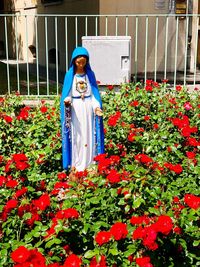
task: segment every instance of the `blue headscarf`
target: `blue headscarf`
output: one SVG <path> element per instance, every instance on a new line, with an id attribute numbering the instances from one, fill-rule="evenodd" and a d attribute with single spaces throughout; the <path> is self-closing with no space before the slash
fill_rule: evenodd
<path id="1" fill-rule="evenodd" d="M 88 59 L 85 67 L 85 71 L 88 77 L 91 86 L 92 92 L 95 98 L 99 103 L 99 104 L 102 109 L 102 103 L 96 80 L 94 73 L 91 69 L 89 62 L 89 54 L 87 50 L 83 47 L 79 47 L 75 48 L 72 54 L 72 58 L 70 63 L 70 67 L 68 71 L 65 76 L 64 81 L 60 105 L 61 111 L 61 115 L 62 137 L 62 153 L 63 169 L 67 169 L 72 166 L 71 165 L 71 146 L 70 133 L 68 128 L 66 127 L 65 122 L 65 109 L 64 100 L 69 94 L 71 90 L 74 77 L 75 73 L 75 66 L 74 62 L 76 58 L 80 56 L 84 56 Z M 95 142 L 97 145 L 97 154 L 105 153 L 104 152 L 104 140 L 103 121 L 102 117 L 95 116 L 96 138 Z"/>

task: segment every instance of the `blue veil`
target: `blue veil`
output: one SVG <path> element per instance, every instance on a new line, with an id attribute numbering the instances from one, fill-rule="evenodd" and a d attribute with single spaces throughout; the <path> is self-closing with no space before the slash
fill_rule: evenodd
<path id="1" fill-rule="evenodd" d="M 64 99 L 69 95 L 72 85 L 75 72 L 75 68 L 74 63 L 75 58 L 79 56 L 84 56 L 88 58 L 87 63 L 85 67 L 85 70 L 91 85 L 92 92 L 95 98 L 99 103 L 101 108 L 102 108 L 102 103 L 96 80 L 94 73 L 91 69 L 89 62 L 89 54 L 87 50 L 83 47 L 77 47 L 73 51 L 69 69 L 65 76 L 63 86 L 60 105 L 61 116 L 62 142 L 62 155 L 63 169 L 67 169 L 72 166 L 71 165 L 71 155 L 72 151 L 71 150 L 70 129 L 67 128 L 65 124 L 65 110 Z M 102 117 L 95 116 L 95 121 L 96 133 L 95 138 L 96 138 L 95 142 L 97 145 L 97 154 L 105 153 L 104 152 L 104 140 L 103 121 Z"/>

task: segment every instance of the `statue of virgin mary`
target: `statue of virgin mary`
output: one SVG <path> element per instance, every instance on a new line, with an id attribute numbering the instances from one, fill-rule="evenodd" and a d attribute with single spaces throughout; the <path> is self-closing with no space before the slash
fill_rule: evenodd
<path id="1" fill-rule="evenodd" d="M 79 171 L 83 171 L 94 163 L 94 157 L 99 154 L 104 153 L 104 137 L 102 113 L 102 103 L 94 72 L 91 69 L 89 62 L 89 52 L 83 47 L 77 47 L 73 52 L 69 70 L 66 74 L 64 80 L 60 105 L 61 109 L 62 140 L 62 156 L 63 168 L 67 170 L 70 168 Z"/>

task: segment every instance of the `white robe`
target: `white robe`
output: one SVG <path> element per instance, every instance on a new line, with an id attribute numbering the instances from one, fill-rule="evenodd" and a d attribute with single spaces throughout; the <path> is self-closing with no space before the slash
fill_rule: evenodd
<path id="1" fill-rule="evenodd" d="M 72 105 L 71 110 L 71 133 L 72 155 L 72 162 L 71 166 L 76 168 L 77 171 L 84 171 L 90 164 L 94 163 L 95 149 L 95 145 L 94 112 L 97 107 L 100 107 L 98 102 L 93 95 L 89 81 L 87 75 L 79 75 L 75 74 L 73 82 L 69 97 L 68 95 L 67 99 L 71 101 Z M 87 82 L 87 91 L 85 92 L 85 96 L 92 96 L 87 98 L 87 97 L 82 100 L 81 98 L 72 98 L 75 97 L 81 97 L 80 93 L 76 89 L 76 82 L 83 80 Z"/>

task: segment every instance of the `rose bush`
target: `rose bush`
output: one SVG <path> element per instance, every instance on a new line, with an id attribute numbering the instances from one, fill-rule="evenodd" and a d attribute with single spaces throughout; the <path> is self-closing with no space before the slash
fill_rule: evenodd
<path id="1" fill-rule="evenodd" d="M 199 210 L 200 206 L 199 186 L 200 160 L 199 148 L 200 108 L 198 90 L 190 95 L 185 87 L 178 86 L 174 90 L 168 88 L 166 83 L 159 84 L 149 80 L 145 84 L 123 84 L 117 94 L 110 85 L 103 96 L 106 153 L 95 157 L 97 163 L 92 170 L 77 173 L 77 182 L 69 181 L 68 173 L 61 169 L 61 145 L 59 111 L 59 96 L 52 107 L 42 100 L 38 107 L 30 107 L 22 105 L 22 97 L 14 94 L 0 99 L 0 121 L 1 125 L 0 140 L 0 266 L 32 267 L 87 266 L 91 267 L 138 266 L 144 267 L 159 266 L 198 266 L 200 262 Z"/>

